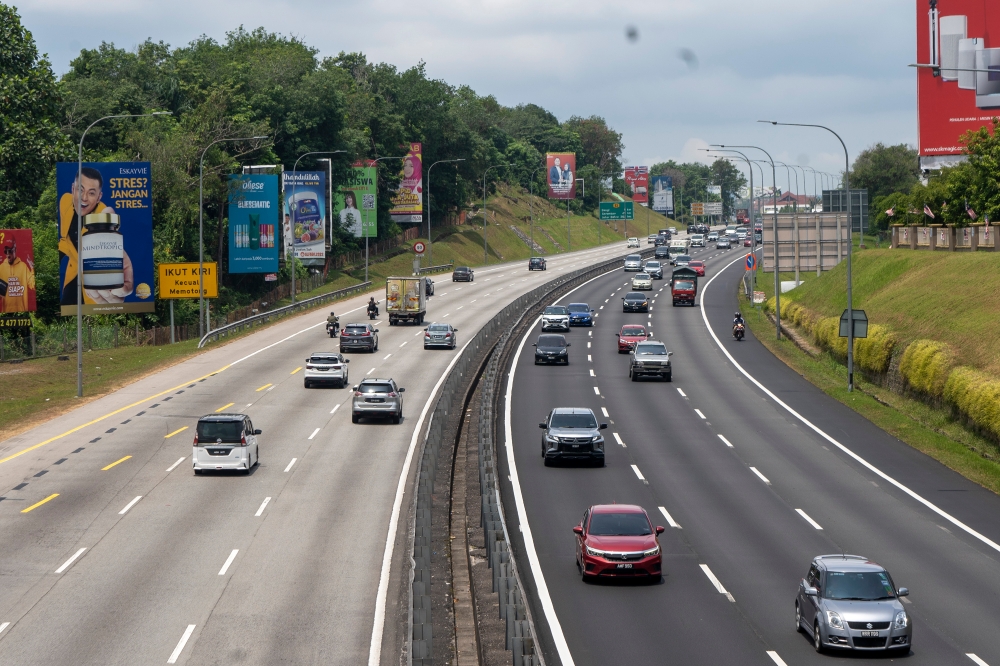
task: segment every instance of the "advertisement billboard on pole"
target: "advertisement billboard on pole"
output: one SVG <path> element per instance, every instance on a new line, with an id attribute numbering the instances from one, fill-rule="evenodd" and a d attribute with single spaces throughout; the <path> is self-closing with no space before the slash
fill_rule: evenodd
<path id="1" fill-rule="evenodd" d="M 370 161 L 366 165 L 362 163 L 354 163 L 348 174 L 348 180 L 334 195 L 333 209 L 335 218 L 343 230 L 357 238 L 377 236 L 377 173 L 375 163 Z"/>
<path id="2" fill-rule="evenodd" d="M 648 167 L 642 166 L 631 166 L 625 168 L 624 177 L 625 182 L 629 186 L 632 198 L 635 203 L 644 204 L 648 204 L 648 179 L 649 181 Z"/>
<path id="3" fill-rule="evenodd" d="M 418 142 L 409 143 L 409 150 L 403 161 L 402 174 L 402 179 L 395 194 L 391 199 L 393 206 L 390 213 L 394 222 L 405 224 L 422 222 L 422 195 L 423 191 L 422 172 L 422 144 Z"/>
<path id="4" fill-rule="evenodd" d="M 989 125 L 993 117 L 1000 115 L 1000 11 L 990 10 L 992 3 L 981 0 L 917 0 L 917 64 L 940 66 L 940 76 L 935 76 L 935 70 L 928 67 L 917 68 L 918 108 L 918 144 L 921 163 L 925 168 L 954 162 L 954 156 L 962 153 L 959 139 L 965 132 Z"/>
<path id="5" fill-rule="evenodd" d="M 60 313 L 66 317 L 77 313 L 78 272 L 82 258 L 83 314 L 141 313 L 155 311 L 152 287 L 154 281 L 151 188 L 151 171 L 149 162 L 102 162 L 83 164 L 78 184 L 78 163 L 58 163 L 56 172 L 59 264 L 60 272 Z M 77 208 L 82 216 L 82 224 L 78 226 Z M 82 226 L 82 238 L 78 244 L 78 230 Z"/>
<path id="6" fill-rule="evenodd" d="M 323 265 L 325 261 L 326 195 L 326 173 L 321 171 L 301 171 L 293 172 L 283 171 L 284 212 L 289 218 L 289 226 L 291 230 L 292 252 L 304 265 Z"/>
<path id="7" fill-rule="evenodd" d="M 575 198 L 575 176 L 576 172 L 575 161 L 575 153 L 546 153 L 546 168 L 548 188 L 548 198 L 566 200 Z"/>
<path id="8" fill-rule="evenodd" d="M 260 273 L 274 273 L 278 271 L 279 253 L 277 245 L 278 217 L 278 175 L 229 175 L 229 218 L 229 265 L 228 270 L 230 274 Z"/>
<path id="9" fill-rule="evenodd" d="M 657 212 L 667 215 L 673 215 L 672 177 L 661 175 L 659 176 L 652 176 L 651 180 L 652 192 L 652 209 Z"/>
<path id="10" fill-rule="evenodd" d="M 0 286 L 0 314 L 36 312 L 36 290 L 32 231 L 28 229 L 0 229 Z"/>

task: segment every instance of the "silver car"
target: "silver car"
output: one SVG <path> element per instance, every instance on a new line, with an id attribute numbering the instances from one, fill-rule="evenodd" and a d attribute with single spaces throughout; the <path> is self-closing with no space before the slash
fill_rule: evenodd
<path id="1" fill-rule="evenodd" d="M 608 428 L 607 422 L 599 424 L 592 410 L 585 408 L 556 408 L 551 411 L 544 422 L 539 423 L 539 428 L 544 429 L 541 446 L 541 452 L 545 465 L 549 466 L 554 460 L 584 460 L 589 461 L 602 468 L 605 464 L 605 440 L 599 431 Z"/>
<path id="2" fill-rule="evenodd" d="M 348 382 L 348 370 L 346 366 L 350 361 L 339 354 L 332 352 L 314 352 L 306 361 L 305 369 L 303 377 L 304 381 L 304 388 L 309 388 L 316 385 L 331 383 L 342 389 Z"/>
<path id="3" fill-rule="evenodd" d="M 839 554 L 814 557 L 805 579 L 801 580 L 795 604 L 796 629 L 811 636 L 815 650 L 820 653 L 830 649 L 866 651 L 898 651 L 903 654 L 908 653 L 911 647 L 912 621 L 899 599 L 910 593 L 906 587 L 896 588 L 889 574 L 883 567 L 863 556 Z"/>
<path id="4" fill-rule="evenodd" d="M 650 376 L 655 377 L 671 382 L 672 374 L 672 368 L 670 358 L 674 353 L 666 350 L 664 343 L 652 340 L 642 342 L 638 342 L 630 353 L 630 359 L 629 376 L 632 381 L 638 381 L 639 377 Z"/>
<path id="5" fill-rule="evenodd" d="M 394 423 L 398 424 L 402 418 L 403 406 L 402 394 L 406 389 L 397 387 L 396 383 L 391 379 L 366 378 L 361 384 L 353 387 L 354 393 L 352 408 L 352 423 L 358 423 L 363 418 L 389 419 Z"/>
<path id="6" fill-rule="evenodd" d="M 637 272 L 641 270 L 642 256 L 638 254 L 627 255 L 624 261 L 624 271 L 628 272 L 633 271 Z"/>
<path id="7" fill-rule="evenodd" d="M 457 345 L 457 329 L 451 325 L 446 323 L 431 323 L 425 330 L 423 346 L 425 350 L 434 347 L 446 347 L 451 349 L 455 349 Z"/>

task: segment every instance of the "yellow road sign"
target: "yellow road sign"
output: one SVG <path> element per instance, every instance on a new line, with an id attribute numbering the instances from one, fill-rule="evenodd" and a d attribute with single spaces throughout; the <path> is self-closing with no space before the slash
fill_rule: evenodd
<path id="1" fill-rule="evenodd" d="M 705 203 L 691 203 L 691 215 L 698 216 L 705 215 Z"/>
<path id="2" fill-rule="evenodd" d="M 196 261 L 189 263 L 162 263 L 158 264 L 159 288 L 158 298 L 163 299 L 183 299 L 199 297 L 199 265 Z M 218 298 L 217 262 L 204 262 L 204 273 L 201 278 L 205 298 Z"/>

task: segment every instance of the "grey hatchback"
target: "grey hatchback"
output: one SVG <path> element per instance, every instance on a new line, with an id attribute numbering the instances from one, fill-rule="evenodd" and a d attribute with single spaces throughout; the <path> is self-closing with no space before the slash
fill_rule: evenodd
<path id="1" fill-rule="evenodd" d="M 811 635 L 815 651 L 822 652 L 829 648 L 865 651 L 898 651 L 904 654 L 910 651 L 912 632 L 911 620 L 899 600 L 910 593 L 906 587 L 896 588 L 889 574 L 883 567 L 863 556 L 839 554 L 814 557 L 805 579 L 801 580 L 795 604 L 796 630 Z"/>
<path id="2" fill-rule="evenodd" d="M 352 407 L 352 423 L 358 423 L 363 418 L 388 418 L 394 423 L 398 424 L 402 418 L 403 406 L 402 394 L 406 389 L 397 387 L 396 383 L 391 379 L 367 378 L 353 388 L 354 392 Z"/>
<path id="3" fill-rule="evenodd" d="M 544 422 L 539 423 L 539 428 L 546 430 L 542 438 L 541 452 L 545 465 L 549 466 L 555 460 L 587 460 L 602 468 L 605 463 L 604 436 L 599 432 L 609 426 L 605 423 L 599 424 L 592 410 L 585 408 L 556 408 L 551 411 Z"/>

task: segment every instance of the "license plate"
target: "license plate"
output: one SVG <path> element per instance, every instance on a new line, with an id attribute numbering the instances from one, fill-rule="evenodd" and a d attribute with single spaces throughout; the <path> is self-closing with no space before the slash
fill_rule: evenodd
<path id="1" fill-rule="evenodd" d="M 617 569 L 629 569 L 633 568 L 633 565 L 629 563 L 620 563 L 618 564 L 617 565 Z"/>
<path id="2" fill-rule="evenodd" d="M 384 403 L 384 399 L 366 399 L 366 402 L 371 403 Z"/>
<path id="3" fill-rule="evenodd" d="M 874 631 L 864 630 L 866 631 L 861 631 L 861 636 L 864 637 L 877 637 L 881 636 L 879 631 Z"/>

